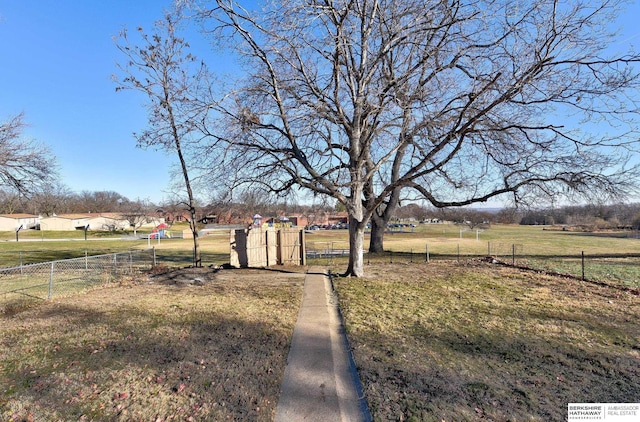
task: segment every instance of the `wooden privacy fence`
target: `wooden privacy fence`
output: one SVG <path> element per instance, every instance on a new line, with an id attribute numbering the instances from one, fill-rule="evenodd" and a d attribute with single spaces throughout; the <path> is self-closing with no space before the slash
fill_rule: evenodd
<path id="1" fill-rule="evenodd" d="M 253 229 L 230 230 L 230 265 L 237 268 L 244 267 L 266 267 L 274 265 L 306 265 L 306 258 L 304 232 L 302 228 L 257 228 Z"/>

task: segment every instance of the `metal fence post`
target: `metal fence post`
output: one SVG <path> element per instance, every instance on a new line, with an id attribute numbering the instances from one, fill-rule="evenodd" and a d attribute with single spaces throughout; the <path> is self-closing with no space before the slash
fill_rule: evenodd
<path id="1" fill-rule="evenodd" d="M 430 260 L 429 253 L 429 248 L 427 243 L 426 246 L 426 261 L 428 264 Z"/>
<path id="2" fill-rule="evenodd" d="M 48 298 L 51 299 L 53 294 L 53 285 L 54 271 L 55 261 L 53 261 L 51 262 L 50 271 L 49 290 L 48 294 Z"/>
<path id="3" fill-rule="evenodd" d="M 515 266 L 515 248 L 516 250 L 515 244 L 512 244 L 512 266 Z"/>
<path id="4" fill-rule="evenodd" d="M 585 256 L 584 251 L 582 251 L 581 256 L 582 275 L 582 279 L 584 282 L 585 278 Z"/>

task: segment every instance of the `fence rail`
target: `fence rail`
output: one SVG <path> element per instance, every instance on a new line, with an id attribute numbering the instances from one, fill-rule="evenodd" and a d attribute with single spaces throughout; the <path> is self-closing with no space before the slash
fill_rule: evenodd
<path id="1" fill-rule="evenodd" d="M 7 268 L 0 268 L 0 312 L 10 303 L 37 298 L 46 299 L 74 293 L 152 267 L 157 261 L 171 265 L 191 263 L 192 257 L 189 252 L 179 253 L 173 250 L 168 253 L 150 248 L 149 249 L 89 256 L 60 260 L 30 264 L 22 264 Z M 570 276 L 585 280 L 595 281 L 640 290 L 640 254 L 589 254 L 581 251 L 548 256 L 528 254 L 526 245 L 501 243 L 487 244 L 487 254 L 480 254 L 476 251 L 466 251 L 459 246 L 454 253 L 430 253 L 428 242 L 421 250 L 389 251 L 379 254 L 365 253 L 365 263 L 383 262 L 396 263 L 428 262 L 433 259 L 465 260 L 491 257 L 504 264 Z M 309 264 L 334 265 L 347 260 L 349 253 L 347 242 L 308 242 L 306 246 L 306 255 Z M 208 254 L 206 261 L 221 265 L 228 262 L 229 254 Z M 20 258 L 28 255 L 20 253 Z"/>
<path id="2" fill-rule="evenodd" d="M 151 268 L 155 261 L 155 252 L 153 248 L 144 250 L 133 250 L 128 252 L 91 256 L 24 265 L 0 269 L 0 305 L 31 299 L 49 299 L 78 292 L 96 285 L 113 281 L 123 276 L 130 275 L 138 271 Z"/>
<path id="3" fill-rule="evenodd" d="M 366 264 L 379 263 L 407 263 L 430 262 L 430 260 L 455 260 L 462 261 L 470 259 L 484 259 L 489 257 L 502 264 L 521 268 L 548 272 L 553 274 L 570 276 L 579 279 L 604 283 L 611 285 L 634 289 L 640 289 L 640 254 L 590 254 L 583 251 L 566 252 L 561 255 L 535 255 L 527 253 L 526 244 L 490 243 L 487 248 L 487 254 L 480 254 L 476 251 L 468 251 L 459 245 L 454 253 L 430 253 L 428 244 L 421 250 L 416 249 L 399 251 L 389 250 L 383 253 L 372 254 L 365 252 L 364 260 Z M 334 266 L 348 259 L 349 251 L 341 247 L 336 247 L 328 242 L 318 242 L 307 249 L 307 256 L 310 264 Z"/>

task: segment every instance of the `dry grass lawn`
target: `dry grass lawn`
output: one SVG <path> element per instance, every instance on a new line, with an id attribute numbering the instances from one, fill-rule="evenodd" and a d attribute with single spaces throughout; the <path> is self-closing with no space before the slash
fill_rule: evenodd
<path id="1" fill-rule="evenodd" d="M 335 279 L 348 334 L 372 414 L 376 421 L 566 421 L 568 402 L 616 402 L 637 403 L 640 399 L 640 296 L 633 292 L 569 279 L 521 271 L 481 262 L 461 263 L 437 261 L 430 264 L 378 264 L 369 266 L 363 279 Z"/>
<path id="2" fill-rule="evenodd" d="M 638 402 L 640 398 L 640 297 L 637 292 L 473 261 L 460 262 L 436 261 L 429 263 L 378 263 L 367 266 L 365 279 L 334 279 L 348 333 L 369 406 L 376 421 L 565 421 L 568 402 Z M 0 421 L 93 421 L 248 420 L 269 421 L 273 419 L 291 336 L 299 307 L 305 273 L 262 270 L 219 270 L 209 268 L 177 270 L 116 284 L 29 308 L 14 308 L 0 315 Z"/>
<path id="3" fill-rule="evenodd" d="M 269 421 L 273 419 L 291 336 L 299 308 L 304 274 L 254 270 L 205 270 L 175 271 L 142 280 L 123 282 L 119 284 L 0 315 L 0 421 L 57 421 L 80 420 L 105 421 L 149 421 L 256 420 Z"/>

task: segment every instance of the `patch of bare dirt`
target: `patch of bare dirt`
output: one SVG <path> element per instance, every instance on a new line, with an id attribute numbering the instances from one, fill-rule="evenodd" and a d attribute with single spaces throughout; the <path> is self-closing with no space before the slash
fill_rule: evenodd
<path id="1" fill-rule="evenodd" d="M 208 282 L 214 281 L 219 268 L 215 267 L 187 267 L 189 268 L 170 269 L 166 269 L 162 272 L 153 274 L 149 276 L 149 281 L 155 283 L 166 285 L 202 285 Z"/>
<path id="2" fill-rule="evenodd" d="M 186 285 L 200 286 L 212 282 L 220 282 L 224 283 L 258 281 L 268 284 L 287 282 L 304 279 L 306 273 L 304 267 L 280 267 L 251 269 L 247 268 L 237 269 L 214 266 L 206 267 L 190 267 L 174 269 L 166 268 L 154 271 L 148 278 L 149 282 L 167 285 L 188 286 Z"/>

